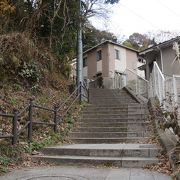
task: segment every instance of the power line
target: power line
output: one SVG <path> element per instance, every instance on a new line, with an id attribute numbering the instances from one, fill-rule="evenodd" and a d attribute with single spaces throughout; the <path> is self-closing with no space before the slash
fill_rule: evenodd
<path id="1" fill-rule="evenodd" d="M 179 18 L 180 18 L 180 14 L 179 14 L 172 9 L 170 8 L 160 0 L 159 1 L 155 1 L 157 2 L 163 6 L 167 9 L 173 14 Z"/>
<path id="2" fill-rule="evenodd" d="M 121 3 L 120 1 L 119 4 L 130 11 L 130 12 L 138 17 L 147 23 L 148 23 L 155 28 L 157 29 L 159 28 L 150 21 L 145 18 L 139 14 L 135 12 L 135 11 Z"/>

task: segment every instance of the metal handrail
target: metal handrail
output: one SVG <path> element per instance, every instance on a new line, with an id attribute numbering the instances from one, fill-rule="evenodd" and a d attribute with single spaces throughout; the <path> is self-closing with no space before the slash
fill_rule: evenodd
<path id="1" fill-rule="evenodd" d="M 18 113 L 18 116 L 22 115 L 24 112 L 28 110 L 29 106 L 29 103 L 27 106 Z"/>
<path id="2" fill-rule="evenodd" d="M 0 116 L 5 117 L 10 117 L 8 118 L 12 117 L 11 118 L 15 115 L 11 114 L 0 113 Z"/>
<path id="3" fill-rule="evenodd" d="M 67 113 L 75 102 L 79 97 L 81 95 L 78 95 L 73 101 L 66 111 L 65 112 L 61 118 L 63 119 L 66 115 Z"/>
<path id="4" fill-rule="evenodd" d="M 149 82 L 149 81 L 142 77 L 137 74 L 131 70 L 127 68 L 127 70 L 134 74 L 139 78 L 147 82 L 148 84 Z"/>
<path id="5" fill-rule="evenodd" d="M 54 132 L 57 132 L 57 128 L 59 121 L 57 120 L 58 116 L 58 114 L 57 114 L 72 97 L 77 93 L 77 95 L 72 100 L 72 101 L 66 110 L 63 114 L 63 116 L 59 116 L 60 118 L 64 118 L 67 113 L 80 96 L 84 96 L 86 95 L 82 94 L 82 88 L 87 91 L 87 96 L 89 96 L 88 90 L 85 84 L 81 84 L 81 82 L 76 89 L 71 94 L 59 107 L 54 106 L 54 108 L 53 109 L 44 107 L 36 104 L 33 104 L 32 100 L 30 100 L 29 104 L 25 107 L 19 112 L 16 110 L 13 111 L 13 114 L 10 114 L 0 113 L 0 116 L 10 118 L 12 118 L 12 134 L 2 135 L 0 135 L 0 139 L 5 138 L 12 138 L 12 143 L 14 146 L 17 142 L 19 136 L 27 127 L 28 129 L 28 139 L 30 143 L 32 140 L 32 124 L 40 124 L 52 126 L 54 127 Z M 54 113 L 54 122 L 52 123 L 36 121 L 33 121 L 33 111 L 32 113 L 33 108 L 36 108 L 52 112 Z M 17 122 L 20 116 L 27 111 L 28 113 L 28 119 L 24 126 L 19 129 L 18 130 L 17 123 Z M 86 98 L 89 99 L 89 97 Z"/>
<path id="6" fill-rule="evenodd" d="M 33 124 L 40 124 L 54 126 L 56 124 L 54 123 L 45 122 L 39 121 L 32 121 Z"/>
<path id="7" fill-rule="evenodd" d="M 8 134 L 6 135 L 0 135 L 0 139 L 7 138 L 12 138 L 14 136 L 12 134 Z"/>
<path id="8" fill-rule="evenodd" d="M 61 104 L 60 107 L 57 108 L 57 111 L 59 111 L 68 101 L 79 89 L 80 88 L 80 84 L 73 92 L 64 102 L 64 103 Z"/>
<path id="9" fill-rule="evenodd" d="M 54 112 L 56 110 L 48 108 L 35 104 L 33 104 L 33 107 L 40 109 L 49 111 Z"/>
<path id="10" fill-rule="evenodd" d="M 25 125 L 20 129 L 18 130 L 17 134 L 19 135 L 26 129 L 30 122 L 28 120 Z"/>
<path id="11" fill-rule="evenodd" d="M 158 70 L 158 71 L 160 74 L 162 79 L 165 80 L 164 76 L 161 71 L 157 63 L 155 61 L 154 64 Z"/>

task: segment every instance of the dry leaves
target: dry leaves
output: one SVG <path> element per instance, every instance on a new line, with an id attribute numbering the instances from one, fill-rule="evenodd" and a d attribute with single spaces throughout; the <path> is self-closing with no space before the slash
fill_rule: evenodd
<path id="1" fill-rule="evenodd" d="M 163 156 L 160 156 L 159 158 L 160 162 L 156 164 L 151 164 L 144 167 L 144 169 L 147 169 L 152 171 L 156 171 L 162 173 L 164 173 L 170 175 L 172 172 L 171 168 L 170 163 L 167 157 Z"/>

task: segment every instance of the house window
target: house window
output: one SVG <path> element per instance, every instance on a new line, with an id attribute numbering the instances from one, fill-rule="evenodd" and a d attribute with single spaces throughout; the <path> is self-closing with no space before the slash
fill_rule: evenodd
<path id="1" fill-rule="evenodd" d="M 96 53 L 96 57 L 97 61 L 103 60 L 102 59 L 102 51 L 100 50 L 99 49 Z"/>
<path id="2" fill-rule="evenodd" d="M 115 59 L 120 60 L 120 51 L 116 49 L 115 50 Z"/>
<path id="3" fill-rule="evenodd" d="M 83 60 L 83 67 L 86 67 L 87 65 L 87 57 L 84 57 Z"/>

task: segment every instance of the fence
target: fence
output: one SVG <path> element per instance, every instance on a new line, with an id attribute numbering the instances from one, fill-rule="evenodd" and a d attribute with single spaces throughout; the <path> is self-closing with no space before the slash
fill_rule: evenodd
<path id="1" fill-rule="evenodd" d="M 174 91 L 175 101 L 179 106 L 180 104 L 180 75 L 173 75 L 173 87 Z"/>
<path id="2" fill-rule="evenodd" d="M 153 67 L 153 68 L 150 78 L 150 85 L 149 89 L 150 89 L 149 93 L 150 97 L 155 97 L 157 96 L 160 102 L 160 104 L 163 104 L 163 102 L 165 98 L 165 80 L 164 76 L 159 68 L 159 67 L 155 61 Z"/>
<path id="3" fill-rule="evenodd" d="M 156 62 L 154 62 L 153 68 L 152 72 L 150 76 L 149 87 L 149 93 L 150 97 L 155 97 L 157 96 L 161 104 L 162 104 L 168 108 L 169 106 L 170 108 L 170 104 L 174 106 L 176 104 L 180 105 L 180 76 L 178 75 L 169 76 L 167 75 L 163 75 L 161 71 Z"/>
<path id="4" fill-rule="evenodd" d="M 168 110 L 168 111 L 172 111 L 172 109 L 175 105 L 175 88 L 174 84 L 175 85 L 174 83 L 173 76 L 164 75 L 165 80 L 164 87 L 165 95 L 164 104 L 164 108 Z"/>
<path id="5" fill-rule="evenodd" d="M 138 75 L 134 72 L 132 70 L 126 69 L 126 71 L 125 72 L 120 74 L 116 73 L 115 73 L 114 77 L 110 78 L 111 77 L 103 77 L 103 83 L 99 82 L 100 79 L 98 77 L 96 80 L 92 81 L 89 83 L 89 87 L 94 88 L 101 87 L 101 84 L 103 84 L 102 88 L 113 89 L 120 89 L 126 86 L 136 93 L 138 95 L 145 96 L 143 97 L 148 98 L 148 90 L 149 82 L 145 79 L 142 77 Z"/>
<path id="6" fill-rule="evenodd" d="M 125 74 L 115 74 L 115 76 L 111 78 L 112 77 L 104 77 L 102 78 L 102 82 L 100 82 L 101 80 L 99 77 L 95 80 L 90 82 L 89 84 L 91 88 L 94 88 L 101 87 L 101 83 L 102 83 L 102 87 L 104 88 L 111 89 L 119 89 L 123 88 L 126 84 L 126 78 Z"/>
<path id="7" fill-rule="evenodd" d="M 136 74 L 136 73 L 129 69 L 126 69 L 126 75 L 127 81 L 126 79 L 127 87 L 129 88 L 133 91 L 138 95 L 140 95 L 146 98 L 148 98 L 148 91 L 149 81 L 148 81 L 142 77 Z"/>
<path id="8" fill-rule="evenodd" d="M 150 76 L 150 97 L 156 97 L 159 99 L 161 106 L 165 110 L 169 112 L 172 112 L 176 109 L 174 109 L 176 106 L 177 104 L 179 107 L 180 101 L 180 80 L 180 76 L 176 75 L 170 76 L 164 74 L 164 76 L 162 73 L 156 62 L 154 62 L 152 72 Z M 170 132 L 171 131 L 175 136 L 176 134 L 173 129 L 174 128 L 169 128 Z M 179 115 L 180 113 L 180 108 L 178 108 L 178 120 L 180 117 Z M 162 120 L 167 121 L 167 120 L 164 116 Z M 178 121 L 179 125 L 180 123 L 179 119 Z"/>
<path id="9" fill-rule="evenodd" d="M 58 126 L 63 119 L 66 115 L 73 105 L 78 99 L 81 100 L 83 99 L 80 99 L 81 96 L 87 99 L 86 100 L 90 99 L 87 96 L 89 95 L 88 90 L 85 86 L 84 84 L 80 84 L 73 92 L 60 106 L 56 106 L 56 105 L 52 108 L 48 108 L 35 104 L 31 99 L 29 102 L 27 106 L 19 112 L 18 110 L 13 110 L 13 114 L 8 114 L 0 113 L 0 117 L 3 118 L 11 119 L 12 123 L 11 135 L 10 133 L 0 133 L 0 139 L 8 139 L 6 138 L 12 139 L 12 143 L 13 145 L 17 144 L 18 138 L 26 129 L 27 131 L 27 136 L 28 142 L 32 142 L 33 125 L 36 124 L 49 126 L 53 127 L 54 132 L 58 132 Z M 33 114 L 35 111 L 35 109 L 42 110 L 47 112 L 47 111 L 51 113 L 53 117 L 49 122 L 40 121 L 34 120 Z M 22 116 L 24 120 L 25 118 L 25 122 L 23 126 L 18 126 L 18 121 L 21 120 L 22 122 Z M 27 116 L 23 117 L 22 114 L 27 114 Z"/>

